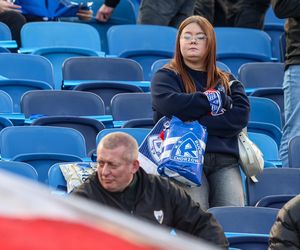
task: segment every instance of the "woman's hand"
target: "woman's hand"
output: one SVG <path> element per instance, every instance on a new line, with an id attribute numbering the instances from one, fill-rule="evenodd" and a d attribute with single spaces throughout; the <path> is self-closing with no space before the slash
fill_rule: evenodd
<path id="1" fill-rule="evenodd" d="M 0 0 L 0 13 L 4 12 L 5 11 L 14 11 L 22 13 L 21 12 L 21 6 L 13 4 L 13 3 L 3 0 Z"/>

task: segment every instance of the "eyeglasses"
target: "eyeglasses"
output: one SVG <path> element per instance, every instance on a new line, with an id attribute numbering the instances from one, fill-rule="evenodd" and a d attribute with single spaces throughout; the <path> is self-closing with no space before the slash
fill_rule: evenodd
<path id="1" fill-rule="evenodd" d="M 193 40 L 193 39 L 197 42 L 203 41 L 207 39 L 207 36 L 204 34 L 199 34 L 194 36 L 190 34 L 186 33 L 188 34 L 185 34 L 181 37 L 184 41 L 189 42 Z"/>

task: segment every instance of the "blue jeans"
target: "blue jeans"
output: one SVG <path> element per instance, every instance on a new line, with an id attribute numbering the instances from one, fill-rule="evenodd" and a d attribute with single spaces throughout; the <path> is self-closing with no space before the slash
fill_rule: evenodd
<path id="1" fill-rule="evenodd" d="M 244 206 L 245 203 L 244 198 L 244 194 L 243 185 L 237 158 L 231 155 L 226 154 L 214 153 L 206 153 L 203 167 L 202 184 L 200 187 L 193 187 L 191 188 L 187 187 L 183 188 L 189 193 L 193 200 L 198 202 L 203 210 L 206 210 L 211 207 L 226 206 Z"/>
<path id="2" fill-rule="evenodd" d="M 291 65 L 285 72 L 283 85 L 284 93 L 284 104 L 285 124 L 283 128 L 283 134 L 281 142 L 280 151 L 280 156 L 282 161 L 283 167 L 288 167 L 288 143 L 291 138 L 295 136 L 300 134 L 300 100 L 299 102 L 300 94 L 300 65 Z"/>

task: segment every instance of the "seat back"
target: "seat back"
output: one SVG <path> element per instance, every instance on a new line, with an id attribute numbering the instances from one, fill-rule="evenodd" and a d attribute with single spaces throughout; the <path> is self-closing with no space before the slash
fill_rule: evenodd
<path id="1" fill-rule="evenodd" d="M 175 50 L 175 46 L 177 30 L 175 28 L 167 26 L 149 25 L 115 25 L 108 29 L 107 35 L 109 54 L 116 55 L 120 57 L 129 58 L 133 59 L 140 63 L 142 67 L 144 72 L 144 76 L 145 80 L 150 80 L 151 76 L 151 67 L 154 62 L 159 59 L 166 58 L 172 58 Z M 161 34 L 165 34 L 162 37 Z M 158 36 L 161 39 L 157 39 Z M 121 43 L 117 41 L 123 41 Z"/>
<path id="2" fill-rule="evenodd" d="M 10 28 L 5 24 L 6 23 L 0 22 L 0 40 L 4 41 L 7 40 L 11 40 L 12 38 L 11 32 Z"/>
<path id="3" fill-rule="evenodd" d="M 0 75 L 9 79 L 21 79 L 42 81 L 47 83 L 53 87 L 54 87 L 53 68 L 49 60 L 41 56 L 35 55 L 22 54 L 12 53 L 2 53 L 0 57 Z"/>
<path id="4" fill-rule="evenodd" d="M 24 49 L 31 48 L 35 49 L 45 47 L 75 47 L 89 49 L 97 51 L 101 51 L 101 44 L 99 35 L 96 29 L 89 25 L 81 23 L 69 22 L 29 22 L 24 25 L 21 30 L 21 34 L 22 48 Z"/>
<path id="5" fill-rule="evenodd" d="M 251 63 L 247 63 L 240 66 L 238 73 L 238 79 L 243 83 L 246 88 L 257 88 L 278 87 L 282 87 L 283 80 L 284 76 L 284 64 L 276 62 L 255 62 Z"/>
<path id="6" fill-rule="evenodd" d="M 273 100 L 266 98 L 249 96 L 250 106 L 250 121 L 254 121 L 261 122 L 270 123 L 276 126 L 280 129 L 282 128 L 281 112 L 279 106 Z"/>
<path id="7" fill-rule="evenodd" d="M 143 81 L 143 72 L 141 66 L 136 62 L 132 60 L 123 58 L 110 58 L 88 57 L 82 58 L 71 58 L 66 60 L 63 65 L 63 80 L 108 80 L 131 81 Z"/>
<path id="8" fill-rule="evenodd" d="M 113 128 L 111 129 L 105 129 L 99 132 L 96 139 L 96 145 L 98 145 L 102 138 L 106 135 L 113 132 L 123 132 L 128 134 L 135 138 L 139 146 L 141 144 L 150 131 L 150 129 L 144 128 Z"/>
<path id="9" fill-rule="evenodd" d="M 59 190 L 67 192 L 67 184 L 65 179 L 60 169 L 60 164 L 62 163 L 55 163 L 49 168 L 48 175 L 48 183 L 50 187 L 56 190 Z"/>
<path id="10" fill-rule="evenodd" d="M 42 117 L 36 120 L 31 124 L 33 125 L 46 126 L 63 127 L 67 127 L 72 128 L 78 131 L 83 135 L 85 140 L 86 146 L 87 155 L 91 157 L 92 153 L 96 150 L 96 137 L 99 132 L 105 128 L 104 124 L 101 122 L 95 119 L 81 117 L 65 116 L 53 116 L 51 117 Z"/>
<path id="11" fill-rule="evenodd" d="M 267 33 L 263 31 L 255 29 L 244 28 L 230 27 L 218 27 L 215 28 L 217 43 L 217 60 L 223 62 L 230 68 L 232 73 L 236 76 L 239 68 L 242 64 L 249 62 L 265 62 L 272 61 L 272 55 L 271 40 Z"/>
<path id="12" fill-rule="evenodd" d="M 7 92 L 0 90 L 0 113 L 12 113 L 13 111 L 13 101 L 11 97 Z"/>
<path id="13" fill-rule="evenodd" d="M 258 182 L 254 182 L 248 178 L 246 180 L 246 193 L 247 201 L 249 206 L 253 206 L 260 200 L 264 197 L 272 195 L 293 194 L 292 195 L 300 193 L 300 169 L 294 168 L 267 168 L 261 173 L 256 176 Z"/>
<path id="14" fill-rule="evenodd" d="M 229 249 L 235 250 L 233 249 L 253 250 L 263 250 L 268 249 L 269 243 L 269 235 L 265 234 L 263 235 L 242 235 L 231 237 L 228 238 L 229 243 L 230 247 Z"/>
<path id="15" fill-rule="evenodd" d="M 276 141 L 269 136 L 265 134 L 260 133 L 248 132 L 248 135 L 251 140 L 256 144 L 263 154 L 263 157 L 265 161 L 271 161 L 269 162 L 276 161 L 280 161 L 279 152 L 278 147 Z"/>
<path id="16" fill-rule="evenodd" d="M 285 19 L 279 19 L 275 14 L 271 6 L 270 6 L 267 11 L 264 20 L 264 25 L 263 30 L 268 33 L 268 34 L 271 38 L 272 44 L 272 49 L 273 57 L 280 59 L 281 58 L 280 51 L 280 47 L 279 42 L 281 34 L 284 33 L 284 29 Z"/>
<path id="17" fill-rule="evenodd" d="M 61 89 L 62 87 L 62 66 L 65 60 L 69 58 L 75 57 L 86 56 L 98 56 L 98 52 L 93 50 L 85 49 L 81 48 L 65 47 L 60 47 L 56 48 L 54 47 L 51 47 L 47 48 L 43 48 L 35 50 L 32 54 L 42 56 L 46 58 L 52 63 L 54 71 L 54 75 L 55 89 Z M 103 55 L 104 57 L 104 52 Z"/>
<path id="18" fill-rule="evenodd" d="M 39 126 L 16 126 L 12 127 L 7 127 L 0 131 L 0 142 L 1 156 L 3 160 L 20 161 L 28 163 L 36 169 L 38 173 L 40 182 L 47 183 L 48 175 L 48 170 L 50 166 L 57 162 L 74 161 L 81 161 L 87 158 L 85 141 L 83 136 L 80 132 L 70 128 Z"/>
<path id="19" fill-rule="evenodd" d="M 296 136 L 295 136 L 289 141 L 288 146 L 288 157 L 289 167 L 292 168 L 300 168 L 300 156 L 299 152 L 300 144 L 300 136 L 298 135 Z"/>
<path id="20" fill-rule="evenodd" d="M 105 105 L 105 114 L 110 116 L 111 112 L 111 107 L 110 109 L 111 100 L 116 94 L 123 93 L 132 93 L 143 92 L 143 91 L 140 87 L 133 85 L 124 83 L 112 82 L 98 82 L 93 83 L 86 83 L 80 84 L 74 87 L 74 90 L 81 91 L 91 92 L 99 96 L 103 101 Z"/>
<path id="21" fill-rule="evenodd" d="M 19 175 L 32 180 L 37 181 L 38 179 L 38 174 L 36 170 L 30 165 L 26 163 L 22 162 L 10 161 L 0 161 L 0 169 L 3 170 L 8 171 L 15 174 Z"/>
<path id="22" fill-rule="evenodd" d="M 122 125 L 123 128 L 148 128 L 150 129 L 154 127 L 155 123 L 152 118 L 143 118 L 139 119 L 133 119 L 129 120 Z"/>
<path id="23" fill-rule="evenodd" d="M 296 196 L 296 194 L 292 195 L 272 195 L 266 196 L 259 200 L 256 204 L 257 207 L 268 207 L 281 209 L 287 202 Z"/>
<path id="24" fill-rule="evenodd" d="M 111 101 L 111 110 L 113 118 L 113 120 L 118 121 L 125 121 L 133 119 L 144 118 L 152 118 L 153 116 L 152 106 L 151 101 L 151 94 L 149 93 L 122 93 L 114 96 Z"/>
<path id="25" fill-rule="evenodd" d="M 212 213 L 213 215 L 223 228 L 224 231 L 227 232 L 236 233 L 269 234 L 270 230 L 276 219 L 277 214 L 279 210 L 273 208 L 251 207 L 216 207 L 212 208 L 208 208 L 208 212 Z"/>
<path id="26" fill-rule="evenodd" d="M 8 119 L 4 117 L 0 117 L 0 131 L 5 128 L 8 127 L 13 126 L 13 123 Z"/>
<path id="27" fill-rule="evenodd" d="M 47 91 L 45 90 L 41 91 L 35 90 L 37 91 L 29 91 L 25 93 L 22 97 L 21 102 L 21 112 L 24 113 L 25 117 L 28 118 L 33 114 L 37 115 L 58 116 L 89 116 L 104 115 L 105 111 L 104 104 L 100 97 L 95 94 L 87 92 L 76 91 L 70 90 L 55 90 Z"/>
<path id="28" fill-rule="evenodd" d="M 13 112 L 18 113 L 20 113 L 20 102 L 23 95 L 25 93 L 28 91 L 37 90 L 52 90 L 52 86 L 47 83 L 42 81 L 30 80 L 15 80 L 11 79 L 13 80 L 1 80 L 0 83 L 0 90 L 2 90 L 8 93 L 12 99 L 13 103 Z"/>

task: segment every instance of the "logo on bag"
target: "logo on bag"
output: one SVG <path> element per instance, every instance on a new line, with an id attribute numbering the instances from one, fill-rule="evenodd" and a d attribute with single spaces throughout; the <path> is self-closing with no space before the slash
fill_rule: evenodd
<path id="1" fill-rule="evenodd" d="M 163 142 L 162 141 L 158 135 L 153 135 L 148 138 L 148 147 L 150 150 L 151 155 L 154 160 L 158 163 L 160 161 L 160 157 L 162 153 L 163 146 Z"/>
<path id="2" fill-rule="evenodd" d="M 159 223 L 160 224 L 164 223 L 163 222 L 163 219 L 164 215 L 162 210 L 156 211 L 155 209 L 154 212 L 154 216 Z"/>
<path id="3" fill-rule="evenodd" d="M 183 136 L 177 141 L 172 150 L 171 154 L 171 158 L 177 161 L 191 163 L 199 164 L 200 162 L 199 151 L 200 153 L 200 147 L 198 138 L 191 131 Z"/>

